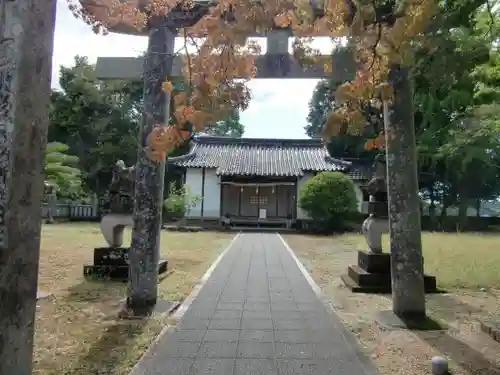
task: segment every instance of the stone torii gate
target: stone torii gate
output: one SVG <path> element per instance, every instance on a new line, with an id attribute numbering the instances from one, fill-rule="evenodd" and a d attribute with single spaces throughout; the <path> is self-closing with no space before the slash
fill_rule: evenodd
<path id="1" fill-rule="evenodd" d="M 143 120 L 139 135 L 135 185 L 132 242 L 129 254 L 129 284 L 127 302 L 127 307 L 135 316 L 149 310 L 157 302 L 157 270 L 159 259 L 159 250 L 165 167 L 165 163 L 156 164 L 150 161 L 145 153 L 147 136 L 152 130 L 155 124 L 168 122 L 170 114 L 170 93 L 163 92 L 161 85 L 168 77 L 181 75 L 181 61 L 179 57 L 174 56 L 174 42 L 180 28 L 195 24 L 205 14 L 198 7 L 207 7 L 209 3 L 199 1 L 195 7 L 197 11 L 172 11 L 164 18 L 155 17 L 149 20 L 147 32 L 138 32 L 133 26 L 131 22 L 121 21 L 109 29 L 113 32 L 148 36 L 148 49 L 145 57 L 98 57 L 96 67 L 96 76 L 101 79 L 144 80 L 144 107 Z M 289 53 L 289 38 L 293 34 L 287 29 L 277 29 L 266 34 L 267 49 L 266 54 L 257 58 L 257 78 L 288 78 L 319 79 L 333 76 L 324 71 L 323 64 L 303 67 Z M 353 60 L 348 58 L 346 52 L 324 57 L 332 59 L 337 79 L 345 81 L 352 77 L 354 64 Z M 96 6 L 95 13 L 105 17 L 101 9 Z"/>

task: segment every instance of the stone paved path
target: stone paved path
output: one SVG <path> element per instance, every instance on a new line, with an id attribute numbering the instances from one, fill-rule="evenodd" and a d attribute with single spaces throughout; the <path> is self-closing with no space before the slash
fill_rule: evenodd
<path id="1" fill-rule="evenodd" d="M 175 329 L 159 339 L 134 370 L 131 375 L 195 375 L 199 374 L 228 375 L 355 375 L 376 374 L 370 362 L 360 355 L 351 338 L 347 336 L 339 320 L 318 298 L 277 234 L 246 233 L 240 235 L 233 243 Z"/>

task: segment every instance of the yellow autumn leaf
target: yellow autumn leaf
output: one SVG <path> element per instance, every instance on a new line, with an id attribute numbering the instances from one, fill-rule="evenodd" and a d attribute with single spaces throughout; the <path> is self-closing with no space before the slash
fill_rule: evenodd
<path id="1" fill-rule="evenodd" d="M 275 16 L 274 19 L 275 24 L 279 27 L 284 28 L 288 27 L 290 24 L 290 20 L 286 13 L 282 13 Z"/>
<path id="2" fill-rule="evenodd" d="M 169 92 L 173 91 L 174 86 L 173 85 L 170 81 L 167 80 L 163 82 L 162 86 L 162 90 L 167 93 L 171 93 Z"/>

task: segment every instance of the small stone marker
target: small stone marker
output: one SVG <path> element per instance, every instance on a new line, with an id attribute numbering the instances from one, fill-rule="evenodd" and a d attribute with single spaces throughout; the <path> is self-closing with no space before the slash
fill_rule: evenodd
<path id="1" fill-rule="evenodd" d="M 432 374 L 435 375 L 443 375 L 448 373 L 448 362 L 444 357 L 438 356 L 433 356 L 431 360 L 431 364 Z"/>

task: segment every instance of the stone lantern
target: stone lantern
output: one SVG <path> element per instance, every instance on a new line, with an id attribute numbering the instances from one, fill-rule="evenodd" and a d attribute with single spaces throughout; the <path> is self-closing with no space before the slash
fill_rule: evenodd
<path id="1" fill-rule="evenodd" d="M 387 191 L 386 174 L 385 155 L 381 154 L 376 156 L 374 166 L 375 170 L 375 174 L 368 184 L 361 188 L 369 194 L 369 200 L 368 209 L 369 217 L 363 222 L 362 230 L 371 253 L 378 254 L 382 254 L 382 234 L 388 232 L 388 210 Z"/>
<path id="2" fill-rule="evenodd" d="M 391 257 L 389 252 L 384 253 L 382 243 L 382 234 L 389 232 L 388 201 L 385 154 L 380 154 L 375 157 L 374 168 L 374 177 L 362 189 L 369 194 L 368 216 L 363 223 L 362 227 L 362 231 L 368 246 L 368 251 L 358 251 L 358 264 L 349 266 L 347 274 L 343 275 L 342 279 L 347 287 L 353 292 L 376 293 L 391 293 Z M 437 292 L 436 279 L 432 276 L 424 275 L 424 280 L 426 292 Z"/>

